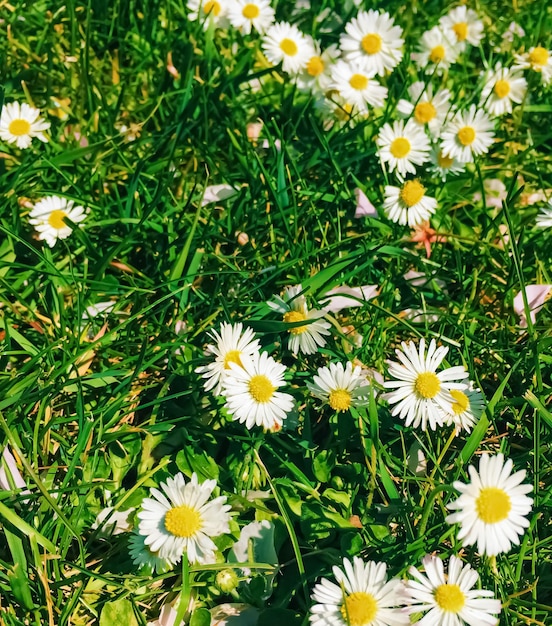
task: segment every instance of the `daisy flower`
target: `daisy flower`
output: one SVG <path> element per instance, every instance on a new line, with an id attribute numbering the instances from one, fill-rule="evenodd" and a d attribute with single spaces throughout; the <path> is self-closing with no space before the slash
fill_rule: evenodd
<path id="1" fill-rule="evenodd" d="M 465 390 L 467 385 L 455 381 L 466 378 L 468 374 L 462 366 L 450 367 L 438 373 L 436 371 L 448 352 L 448 347 L 442 346 L 437 348 L 435 340 L 431 340 L 426 356 L 424 338 L 421 338 L 418 350 L 412 340 L 408 344 L 402 342 L 402 350 L 397 349 L 396 354 L 400 362 L 389 362 L 389 373 L 395 380 L 384 382 L 384 387 L 394 390 L 384 395 L 388 402 L 394 406 L 391 412 L 393 416 L 398 415 L 400 419 L 405 419 L 405 425 L 417 427 L 421 425 L 422 430 L 426 430 L 428 424 L 433 430 L 442 425 L 446 414 L 452 411 L 451 405 L 454 401 L 450 391 L 454 389 Z"/>
<path id="2" fill-rule="evenodd" d="M 388 163 L 389 171 L 397 171 L 399 177 L 404 178 L 407 173 L 416 174 L 415 165 L 421 165 L 429 160 L 430 142 L 423 129 L 411 119 L 406 122 L 402 121 L 394 121 L 393 125 L 386 123 L 380 130 L 376 142 L 381 163 Z"/>
<path id="3" fill-rule="evenodd" d="M 516 54 L 515 57 L 516 63 L 512 69 L 530 69 L 541 74 L 543 84 L 548 85 L 552 79 L 552 52 L 541 46 L 531 47 L 529 52 L 520 55 Z"/>
<path id="4" fill-rule="evenodd" d="M 287 323 L 296 323 L 304 321 L 312 322 L 290 328 L 289 333 L 288 346 L 294 354 L 301 352 L 305 354 L 315 354 L 318 349 L 326 344 L 325 336 L 330 335 L 331 324 L 323 319 L 325 312 L 315 309 L 308 310 L 305 297 L 301 293 L 303 286 L 299 285 L 294 287 L 288 287 L 285 291 L 283 299 L 275 295 L 275 302 L 267 302 L 268 306 L 283 315 L 283 321 Z"/>
<path id="5" fill-rule="evenodd" d="M 443 182 L 446 181 L 447 176 L 451 174 L 454 175 L 460 173 L 465 170 L 465 163 L 461 163 L 454 157 L 444 155 L 443 151 L 438 145 L 432 148 L 430 156 L 430 162 L 431 164 L 429 168 L 430 172 L 440 178 Z"/>
<path id="6" fill-rule="evenodd" d="M 463 429 L 470 433 L 473 426 L 478 422 L 485 407 L 485 401 L 480 390 L 471 387 L 462 391 L 457 389 L 451 389 L 450 393 L 453 399 L 450 412 L 445 417 L 443 422 L 447 425 L 455 425 L 458 432 Z"/>
<path id="7" fill-rule="evenodd" d="M 552 200 L 548 203 L 548 207 L 544 207 L 540 209 L 540 213 L 536 216 L 536 226 L 542 228 L 548 228 L 552 227 Z"/>
<path id="8" fill-rule="evenodd" d="M 408 180 L 401 187 L 389 186 L 385 186 L 384 210 L 388 218 L 392 221 L 401 225 L 417 226 L 428 220 L 435 211 L 437 206 L 437 200 L 431 197 L 425 195 L 426 189 L 418 180 Z"/>
<path id="9" fill-rule="evenodd" d="M 388 90 L 373 78 L 373 72 L 367 71 L 362 65 L 357 62 L 349 62 L 342 60 L 338 60 L 331 68 L 332 86 L 344 101 L 351 104 L 361 113 L 368 113 L 368 105 L 375 107 L 382 107 L 387 97 Z"/>
<path id="10" fill-rule="evenodd" d="M 468 469 L 472 483 L 466 484 L 457 481 L 453 483 L 454 488 L 461 492 L 461 496 L 446 507 L 457 512 L 447 516 L 446 521 L 451 524 L 459 523 L 461 527 L 457 537 L 465 547 L 476 543 L 479 553 L 493 556 L 510 550 L 513 544 L 519 544 L 519 537 L 529 525 L 529 521 L 525 517 L 531 510 L 533 500 L 525 495 L 534 489 L 531 484 L 522 484 L 527 471 L 521 470 L 512 475 L 513 461 L 509 458 L 505 463 L 503 453 L 493 456 L 486 454 L 482 455 L 478 472 L 471 464 Z"/>
<path id="11" fill-rule="evenodd" d="M 282 64 L 282 68 L 284 72 L 292 74 L 297 74 L 305 68 L 309 60 L 311 49 L 307 37 L 294 25 L 284 22 L 279 22 L 269 27 L 264 36 L 262 42 L 262 48 L 265 55 L 270 62 L 274 65 Z"/>
<path id="12" fill-rule="evenodd" d="M 467 111 L 457 113 L 451 121 L 445 125 L 441 138 L 441 148 L 444 155 L 455 158 L 462 163 L 472 162 L 475 155 L 480 155 L 489 151 L 494 139 L 493 125 L 489 118 L 483 111 L 478 110 L 473 104 Z"/>
<path id="13" fill-rule="evenodd" d="M 513 104 L 520 104 L 523 100 L 525 96 L 527 88 L 527 82 L 525 78 L 512 70 L 497 64 L 492 72 L 487 73 L 486 81 L 482 91 L 481 97 L 484 102 L 485 109 L 492 115 L 499 116 L 512 112 Z"/>
<path id="14" fill-rule="evenodd" d="M 241 31 L 243 34 L 248 35 L 254 30 L 262 34 L 273 24 L 275 13 L 270 4 L 270 0 L 231 0 L 228 9 L 228 19 L 231 25 Z"/>
<path id="15" fill-rule="evenodd" d="M 425 68 L 425 73 L 435 73 L 439 75 L 443 74 L 452 64 L 456 62 L 459 52 L 458 48 L 453 44 L 440 27 L 436 26 L 431 29 L 423 33 L 417 53 L 411 54 L 412 58 L 420 68 Z"/>
<path id="16" fill-rule="evenodd" d="M 206 30 L 211 23 L 218 28 L 225 28 L 228 24 L 227 16 L 228 4 L 228 0 L 188 0 L 186 5 L 189 12 L 187 17 L 192 21 L 202 21 Z"/>
<path id="17" fill-rule="evenodd" d="M 145 568 L 151 573 L 164 573 L 174 568 L 180 559 L 170 560 L 160 558 L 157 552 L 152 552 L 149 546 L 145 544 L 146 537 L 137 532 L 133 532 L 129 540 L 129 552 L 133 563 L 140 569 Z"/>
<path id="18" fill-rule="evenodd" d="M 309 620 L 313 626 L 398 626 L 410 624 L 408 616 L 401 611 L 401 594 L 403 590 L 402 581 L 395 579 L 387 580 L 386 563 L 370 561 L 364 563 L 361 558 L 354 556 L 352 562 L 348 558 L 343 558 L 343 569 L 334 566 L 332 571 L 337 584 L 323 577 L 313 588 L 312 600 L 316 602 L 311 608 Z"/>
<path id="19" fill-rule="evenodd" d="M 205 379 L 204 386 L 206 391 L 213 390 L 214 395 L 221 395 L 223 377 L 230 372 L 230 363 L 234 363 L 241 367 L 243 355 L 252 356 L 260 351 L 261 346 L 252 329 L 248 328 L 244 329 L 242 323 L 232 324 L 222 322 L 219 334 L 215 329 L 210 334 L 216 343 L 208 345 L 206 351 L 209 355 L 213 355 L 216 359 L 207 365 L 198 367 L 195 371 Z"/>
<path id="20" fill-rule="evenodd" d="M 331 45 L 323 51 L 322 50 L 319 42 L 312 39 L 309 35 L 308 37 L 311 46 L 310 55 L 305 67 L 296 77 L 296 83 L 300 91 L 312 93 L 315 96 L 323 96 L 331 87 L 332 82 L 331 73 L 331 69 L 333 65 L 339 57 L 340 52 L 336 45 Z"/>
<path id="21" fill-rule="evenodd" d="M 227 497 L 221 496 L 208 501 L 216 485 L 216 480 L 208 480 L 200 484 L 197 475 L 193 472 L 190 482 L 186 483 L 183 473 L 179 473 L 173 478 L 168 478 L 166 483 L 160 483 L 161 490 L 154 488 L 150 489 L 151 498 L 144 498 L 141 510 L 137 515 L 139 521 L 139 533 L 145 537 L 145 545 L 161 559 L 177 564 L 185 551 L 190 563 L 206 564 L 215 562 L 216 546 L 211 538 L 229 532 L 230 505 L 225 504 Z"/>
<path id="22" fill-rule="evenodd" d="M 19 149 L 25 149 L 30 147 L 33 138 L 36 138 L 43 142 L 47 142 L 48 140 L 43 131 L 50 129 L 50 123 L 43 120 L 40 116 L 40 111 L 26 103 L 11 102 L 4 105 L 0 116 L 0 138 L 4 141 L 10 144 L 15 143 Z"/>
<path id="23" fill-rule="evenodd" d="M 439 90 L 434 95 L 432 86 L 421 81 L 417 81 L 408 88 L 408 93 L 411 100 L 400 99 L 397 105 L 397 110 L 402 117 L 410 118 L 417 124 L 422 127 L 427 127 L 433 135 L 437 135 L 449 110 L 450 93 L 448 89 Z"/>
<path id="24" fill-rule="evenodd" d="M 81 223 L 86 217 L 89 210 L 75 204 L 74 201 L 64 198 L 56 196 L 47 196 L 36 203 L 29 214 L 29 223 L 34 226 L 40 240 L 45 240 L 50 247 L 54 246 L 58 239 L 66 239 L 72 232 L 72 227 L 65 221 L 67 219 L 75 223 Z"/>
<path id="25" fill-rule="evenodd" d="M 483 23 L 478 17 L 477 13 L 473 10 L 468 8 L 464 5 L 460 5 L 449 11 L 447 15 L 441 17 L 439 21 L 439 25 L 452 42 L 455 43 L 459 51 L 463 51 L 468 43 L 477 47 L 484 36 L 484 27 Z"/>
<path id="26" fill-rule="evenodd" d="M 479 578 L 478 573 L 468 564 L 464 564 L 457 556 L 451 556 L 448 565 L 448 573 L 445 573 L 443 562 L 438 556 L 428 555 L 421 559 L 425 570 L 425 576 L 414 567 L 410 567 L 409 574 L 415 579 L 405 582 L 404 598 L 406 603 L 404 611 L 409 614 L 425 612 L 424 618 L 416 619 L 414 623 L 422 623 L 426 626 L 465 626 L 489 626 L 498 625 L 499 621 L 497 616 L 501 610 L 501 602 L 495 598 L 492 591 L 474 588 Z"/>
<path id="27" fill-rule="evenodd" d="M 269 430 L 278 430 L 289 412 L 293 409 L 294 401 L 291 395 L 276 390 L 285 384 L 284 377 L 286 368 L 264 352 L 241 357 L 242 366 L 230 362 L 231 370 L 222 381 L 223 388 L 222 393 L 226 398 L 226 408 L 235 420 L 245 424 L 248 429 L 256 425 Z"/>
<path id="28" fill-rule="evenodd" d="M 370 388 L 360 366 L 354 366 L 348 361 L 345 367 L 340 363 L 331 363 L 327 366 L 318 368 L 318 372 L 313 378 L 313 383 L 308 382 L 307 387 L 312 394 L 326 403 L 335 411 L 340 412 L 348 410 L 351 406 L 355 407 L 367 404 L 369 400 Z"/>
<path id="29" fill-rule="evenodd" d="M 393 18 L 387 12 L 383 13 L 373 10 L 361 11 L 345 26 L 346 33 L 340 36 L 340 47 L 346 60 L 361 64 L 367 72 L 382 76 L 396 67 L 403 57 L 403 48 L 402 29 L 395 25 Z"/>

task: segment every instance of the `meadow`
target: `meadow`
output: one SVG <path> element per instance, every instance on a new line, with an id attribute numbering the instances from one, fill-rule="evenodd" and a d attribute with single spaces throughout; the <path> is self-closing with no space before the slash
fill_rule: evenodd
<path id="1" fill-rule="evenodd" d="M 4 626 L 378 626 L 549 625 L 552 619 L 552 9 L 545 1 L 417 2 L 241 0 L 69 0 L 65 3 L 0 1 L 2 111 L 0 123 L 0 624 Z"/>

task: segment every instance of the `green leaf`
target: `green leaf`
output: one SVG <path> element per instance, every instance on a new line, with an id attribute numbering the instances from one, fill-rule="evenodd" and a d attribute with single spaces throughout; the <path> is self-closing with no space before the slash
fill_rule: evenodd
<path id="1" fill-rule="evenodd" d="M 106 603 L 102 610 L 99 622 L 99 626 L 138 626 L 138 622 L 135 616 L 132 604 L 129 600 L 124 599 L 120 599 L 115 601 Z"/>
<path id="2" fill-rule="evenodd" d="M 323 450 L 315 455 L 313 463 L 313 471 L 317 480 L 324 483 L 328 482 L 332 470 L 335 466 L 335 453 L 331 450 Z"/>
<path id="3" fill-rule="evenodd" d="M 210 626 L 211 622 L 211 616 L 210 611 L 204 608 L 200 608 L 195 611 L 192 615 L 190 621 L 190 626 Z"/>
<path id="4" fill-rule="evenodd" d="M 256 626 L 274 626 L 277 624 L 284 624 L 288 626 L 300 625 L 302 621 L 300 616 L 293 611 L 289 610 L 275 608 L 271 608 L 264 611 L 259 615 L 259 619 Z"/>

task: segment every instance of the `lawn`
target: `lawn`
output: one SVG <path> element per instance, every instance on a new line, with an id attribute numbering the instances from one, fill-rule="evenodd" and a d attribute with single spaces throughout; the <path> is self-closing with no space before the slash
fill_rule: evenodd
<path id="1" fill-rule="evenodd" d="M 182 0 L 70 0 L 66 2 L 0 2 L 2 111 L 0 122 L 0 611 L 1 626 L 382 626 L 547 625 L 552 617 L 552 8 L 545 2 L 485 0 L 456 5 L 441 1 L 369 3 L 351 0 Z"/>

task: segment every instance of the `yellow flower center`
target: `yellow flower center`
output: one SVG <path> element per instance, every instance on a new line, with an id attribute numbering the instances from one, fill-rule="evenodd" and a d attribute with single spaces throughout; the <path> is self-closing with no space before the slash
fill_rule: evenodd
<path id="1" fill-rule="evenodd" d="M 476 510 L 479 518 L 486 524 L 495 524 L 507 518 L 511 508 L 511 501 L 509 496 L 504 490 L 494 487 L 485 487 L 480 490 L 480 494 L 476 500 Z"/>
<path id="2" fill-rule="evenodd" d="M 269 401 L 276 389 L 266 375 L 254 375 L 249 382 L 249 391 L 254 400 L 258 403 L 265 403 Z"/>
<path id="3" fill-rule="evenodd" d="M 335 389 L 330 392 L 328 400 L 330 407 L 336 411 L 345 411 L 349 409 L 351 405 L 352 398 L 350 392 L 345 389 Z"/>
<path id="4" fill-rule="evenodd" d="M 461 144 L 465 146 L 471 145 L 475 139 L 476 135 L 474 128 L 469 126 L 465 126 L 460 129 L 457 134 L 458 139 Z"/>
<path id="5" fill-rule="evenodd" d="M 440 380 L 436 374 L 432 372 L 423 372 L 417 375 L 414 387 L 417 394 L 425 399 L 430 399 L 435 397 L 439 393 L 441 386 Z"/>
<path id="6" fill-rule="evenodd" d="M 344 103 L 344 104 L 336 108 L 335 112 L 336 118 L 342 121 L 347 121 L 351 119 L 353 110 L 353 105 L 349 103 Z"/>
<path id="7" fill-rule="evenodd" d="M 394 139 L 389 148 L 392 155 L 396 158 L 403 158 L 407 156 L 411 150 L 411 145 L 409 140 L 403 137 L 399 137 Z"/>
<path id="8" fill-rule="evenodd" d="M 292 40 L 288 38 L 284 38 L 280 43 L 280 48 L 284 53 L 285 55 L 290 56 L 295 56 L 298 52 L 298 47 L 296 43 Z"/>
<path id="9" fill-rule="evenodd" d="M 241 367 L 243 366 L 241 359 L 241 351 L 237 350 L 231 350 L 226 353 L 224 360 L 224 369 L 230 369 L 230 364 L 231 362 L 235 363 Z"/>
<path id="10" fill-rule="evenodd" d="M 402 202 L 409 208 L 417 204 L 423 197 L 425 192 L 425 188 L 420 182 L 416 180 L 412 180 L 405 183 L 399 193 L 399 197 Z"/>
<path id="11" fill-rule="evenodd" d="M 537 71 L 540 71 L 542 67 L 546 65 L 548 61 L 549 55 L 547 50 L 540 46 L 536 46 L 529 54 L 529 60 L 532 65 L 540 66 Z"/>
<path id="12" fill-rule="evenodd" d="M 259 7 L 257 5 L 249 3 L 244 6 L 242 10 L 242 15 L 247 19 L 252 20 L 258 17 L 260 13 Z"/>
<path id="13" fill-rule="evenodd" d="M 454 584 L 442 584 L 437 587 L 434 593 L 434 597 L 437 604 L 443 611 L 451 612 L 456 614 L 461 611 L 464 606 L 466 601 L 466 597 L 458 585 Z"/>
<path id="14" fill-rule="evenodd" d="M 9 125 L 8 130 L 12 135 L 17 136 L 24 136 L 29 134 L 31 130 L 31 124 L 27 120 L 23 119 L 14 119 Z"/>
<path id="15" fill-rule="evenodd" d="M 377 33 L 371 33 L 364 36 L 361 42 L 361 45 L 364 51 L 368 54 L 375 54 L 381 51 L 382 45 L 382 39 Z"/>
<path id="16" fill-rule="evenodd" d="M 345 623 L 351 626 L 366 626 L 372 622 L 378 613 L 378 604 L 374 597 L 370 594 L 363 592 L 354 592 L 346 597 L 340 609 L 341 614 Z"/>
<path id="17" fill-rule="evenodd" d="M 453 31 L 454 31 L 459 42 L 464 41 L 467 37 L 468 31 L 468 27 L 467 23 L 463 22 L 458 22 L 460 23 L 456 23 L 453 27 Z"/>
<path id="18" fill-rule="evenodd" d="M 55 210 L 50 213 L 48 219 L 48 223 L 53 229 L 59 230 L 65 227 L 66 225 L 64 220 L 67 215 L 66 211 L 60 210 Z"/>
<path id="19" fill-rule="evenodd" d="M 353 74 L 349 81 L 350 86 L 354 89 L 361 91 L 365 89 L 368 85 L 369 81 L 367 77 L 361 74 Z"/>
<path id="20" fill-rule="evenodd" d="M 425 124 L 432 120 L 437 114 L 436 110 L 434 106 L 431 102 L 421 102 L 416 105 L 414 112 L 414 116 L 417 121 L 421 124 Z"/>
<path id="21" fill-rule="evenodd" d="M 202 524 L 201 516 L 195 508 L 186 505 L 182 505 L 171 509 L 165 514 L 164 523 L 166 530 L 173 535 L 179 537 L 190 538 L 201 528 Z"/>
<path id="22" fill-rule="evenodd" d="M 441 151 L 439 151 L 439 153 L 437 157 L 437 162 L 439 166 L 440 167 L 444 169 L 449 169 L 453 164 L 454 160 L 455 159 L 445 154 Z"/>
<path id="23" fill-rule="evenodd" d="M 283 318 L 284 322 L 291 323 L 302 321 L 308 318 L 304 314 L 298 311 L 293 310 L 284 314 Z M 308 325 L 307 324 L 300 326 L 289 329 L 289 332 L 294 335 L 303 333 L 308 329 Z"/>
<path id="24" fill-rule="evenodd" d="M 452 408 L 455 415 L 459 415 L 465 412 L 470 407 L 469 398 L 462 391 L 453 389 L 449 391 L 454 400 L 452 404 Z"/>
<path id="25" fill-rule="evenodd" d="M 441 45 L 436 45 L 431 51 L 429 55 L 430 61 L 436 64 L 440 62 L 445 58 L 446 54 L 445 48 Z"/>
<path id="26" fill-rule="evenodd" d="M 211 14 L 214 16 L 218 16 L 221 10 L 221 4 L 215 0 L 209 0 L 203 4 L 203 10 L 205 14 Z"/>
<path id="27" fill-rule="evenodd" d="M 504 98 L 509 94 L 511 89 L 510 84 L 507 80 L 499 79 L 495 84 L 493 90 L 496 96 L 500 99 Z"/>
<path id="28" fill-rule="evenodd" d="M 306 68 L 308 74 L 315 77 L 321 74 L 324 70 L 325 66 L 324 62 L 321 57 L 317 56 L 312 56 L 308 62 Z"/>

